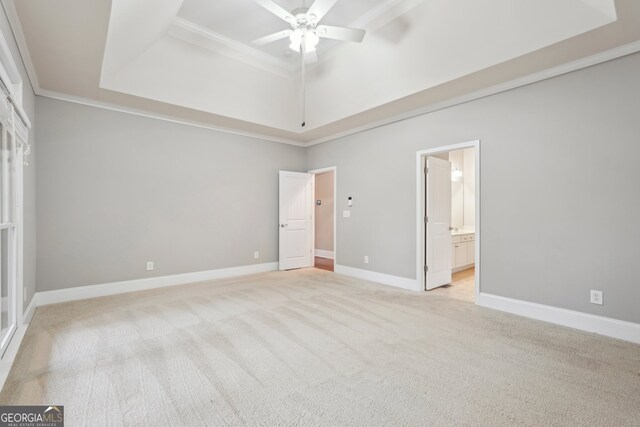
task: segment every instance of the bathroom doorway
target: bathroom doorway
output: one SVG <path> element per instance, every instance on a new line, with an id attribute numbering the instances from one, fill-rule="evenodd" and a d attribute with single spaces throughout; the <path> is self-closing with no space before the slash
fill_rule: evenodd
<path id="1" fill-rule="evenodd" d="M 418 249 L 419 256 L 418 265 L 423 270 L 418 272 L 424 289 L 440 295 L 473 302 L 479 290 L 479 141 L 419 152 L 420 178 L 418 199 L 419 223 Z"/>

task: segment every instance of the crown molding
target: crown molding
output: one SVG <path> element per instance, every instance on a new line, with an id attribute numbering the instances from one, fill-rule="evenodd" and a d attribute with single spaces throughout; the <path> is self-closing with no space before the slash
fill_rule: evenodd
<path id="1" fill-rule="evenodd" d="M 280 138 L 233 129 L 218 127 L 198 122 L 180 119 L 155 113 L 92 100 L 38 88 L 35 93 L 40 96 L 114 111 L 146 117 L 227 133 L 251 137 L 268 141 L 282 143 L 302 147 L 309 147 L 363 132 L 394 123 L 399 122 L 496 94 L 565 74 L 632 54 L 640 52 L 640 40 L 632 43 L 526 76 L 484 89 L 459 97 L 406 113 L 333 134 L 307 142 Z"/>
<path id="2" fill-rule="evenodd" d="M 175 117 L 119 105 L 66 94 L 48 90 L 40 89 L 36 95 L 48 98 L 92 107 L 143 117 L 215 131 L 230 134 L 253 138 L 267 141 L 291 145 L 301 147 L 307 147 L 305 143 L 289 139 L 281 138 L 263 134 L 216 126 L 200 122 L 181 119 Z"/>
<path id="3" fill-rule="evenodd" d="M 279 59 L 260 50 L 237 41 L 180 17 L 176 17 L 173 21 L 168 33 L 169 36 L 173 37 L 244 63 L 251 66 L 273 73 L 286 78 L 290 78 L 296 69 L 295 65 Z"/>
<path id="4" fill-rule="evenodd" d="M 305 146 L 309 147 L 391 124 L 399 122 L 458 105 L 545 80 L 619 58 L 640 52 L 640 40 L 573 61 L 496 85 L 425 107 L 367 124 L 310 141 Z"/>
<path id="5" fill-rule="evenodd" d="M 281 143 L 305 148 L 306 143 L 294 140 L 234 129 L 215 126 L 200 122 L 181 119 L 148 111 L 136 109 L 114 104 L 66 94 L 41 88 L 19 17 L 16 9 L 13 0 L 0 0 L 0 3 L 6 14 L 31 86 L 35 95 L 58 100 L 134 115 L 190 126 L 236 135 L 250 137 L 271 142 Z"/>
<path id="6" fill-rule="evenodd" d="M 353 128 L 309 141 L 286 139 L 234 129 L 218 127 L 199 122 L 186 120 L 142 110 L 135 109 L 42 89 L 39 83 L 18 15 L 12 0 L 0 0 L 8 19 L 34 93 L 40 96 L 145 117 L 237 135 L 246 136 L 268 141 L 282 143 L 302 147 L 308 147 L 331 141 L 423 115 L 527 85 L 565 74 L 635 53 L 640 52 L 640 41 L 637 41 L 510 81 L 442 102 Z M 382 5 L 365 16 L 373 27 L 388 13 L 396 14 L 400 9 L 405 12 L 425 0 L 389 0 Z M 177 21 L 185 21 L 177 24 L 187 29 L 197 30 L 197 25 L 177 17 Z M 238 42 L 233 42 L 267 57 L 272 61 L 285 63 L 269 55 Z M 300 137 L 304 138 L 305 133 L 300 133 Z"/>

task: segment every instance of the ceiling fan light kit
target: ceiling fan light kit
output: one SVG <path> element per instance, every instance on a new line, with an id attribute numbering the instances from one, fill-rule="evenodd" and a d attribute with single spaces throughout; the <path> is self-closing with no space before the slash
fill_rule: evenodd
<path id="1" fill-rule="evenodd" d="M 284 30 L 252 41 L 253 44 L 260 46 L 278 41 L 288 37 L 290 41 L 290 49 L 297 52 L 307 53 L 314 52 L 321 38 L 361 43 L 365 34 L 365 30 L 323 25 L 317 25 L 338 0 L 316 0 L 310 8 L 299 8 L 289 12 L 271 0 L 255 0 L 255 2 L 290 25 L 291 29 Z M 317 57 L 307 58 L 307 63 L 316 61 Z"/>
<path id="2" fill-rule="evenodd" d="M 296 52 L 301 52 L 302 49 L 305 52 L 314 52 L 319 42 L 319 36 L 317 35 L 315 30 L 311 30 L 307 28 L 296 28 L 289 36 L 291 44 L 289 46 L 290 49 Z"/>
<path id="3" fill-rule="evenodd" d="M 301 8 L 289 12 L 280 6 L 272 0 L 253 0 L 258 4 L 290 25 L 291 29 L 284 30 L 252 41 L 253 44 L 260 46 L 288 38 L 290 42 L 289 48 L 294 51 L 300 53 L 302 58 L 302 127 L 305 127 L 304 96 L 305 91 L 304 84 L 305 64 L 317 62 L 316 48 L 322 38 L 360 43 L 364 40 L 365 30 L 323 25 L 317 25 L 335 4 L 338 0 L 316 0 L 309 9 Z"/>

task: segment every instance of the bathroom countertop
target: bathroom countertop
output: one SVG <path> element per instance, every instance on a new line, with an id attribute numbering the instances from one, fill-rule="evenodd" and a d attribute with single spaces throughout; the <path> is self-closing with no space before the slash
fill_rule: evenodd
<path id="1" fill-rule="evenodd" d="M 459 229 L 461 230 L 453 231 L 451 233 L 452 236 L 457 236 L 470 234 L 474 234 L 476 230 L 472 229 Z"/>

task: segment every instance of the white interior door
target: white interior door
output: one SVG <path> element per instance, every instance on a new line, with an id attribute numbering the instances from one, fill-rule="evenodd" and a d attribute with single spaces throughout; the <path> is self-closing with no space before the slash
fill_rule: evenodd
<path id="1" fill-rule="evenodd" d="M 428 156 L 427 161 L 426 188 L 426 286 L 428 290 L 451 283 L 452 255 L 451 218 L 452 203 L 451 180 L 451 162 L 434 157 Z"/>
<path id="2" fill-rule="evenodd" d="M 313 191 L 312 187 L 313 174 L 281 171 L 279 175 L 279 270 L 286 270 L 313 266 Z"/>

